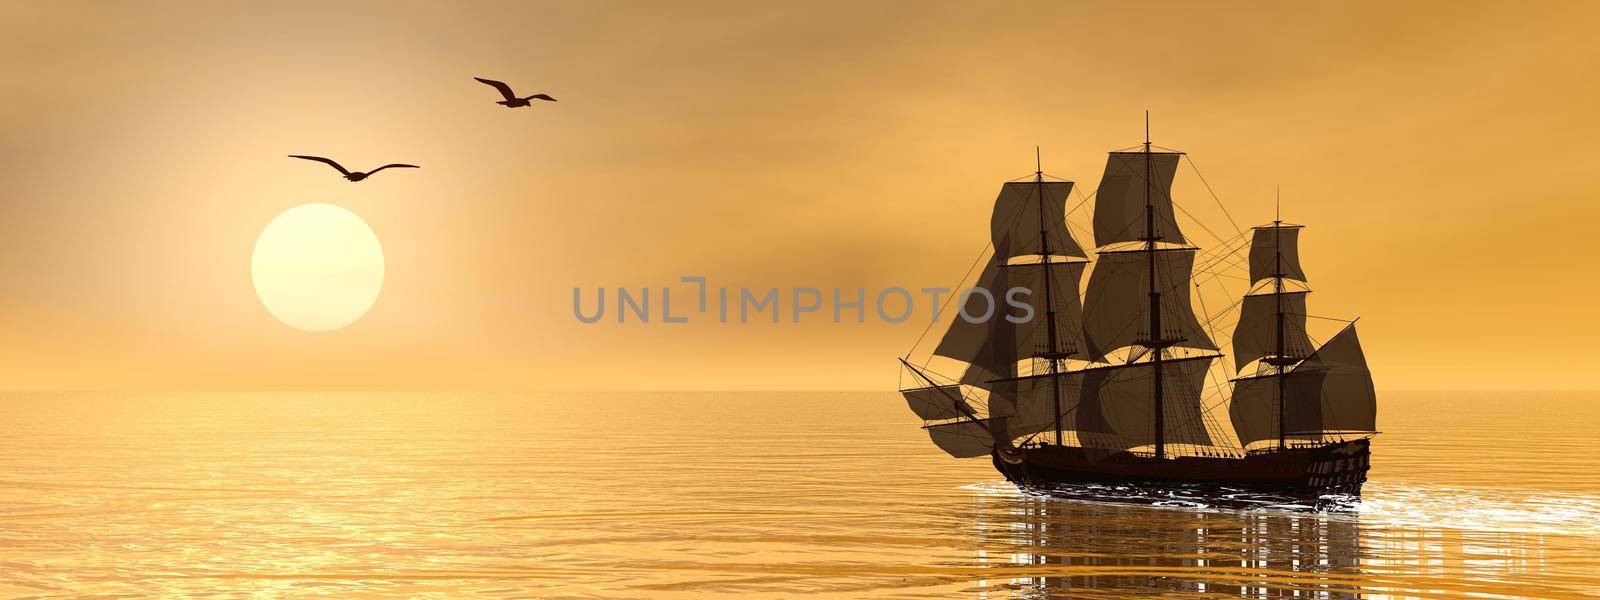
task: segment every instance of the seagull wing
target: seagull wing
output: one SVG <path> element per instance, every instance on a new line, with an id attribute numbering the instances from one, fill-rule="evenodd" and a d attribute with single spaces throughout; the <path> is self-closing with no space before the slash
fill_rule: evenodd
<path id="1" fill-rule="evenodd" d="M 378 172 L 388 168 L 421 168 L 416 165 L 395 163 L 382 166 L 367 172 L 367 176 L 370 176 Z"/>
<path id="2" fill-rule="evenodd" d="M 501 93 L 505 100 L 516 100 L 517 98 L 510 86 L 503 82 L 478 77 L 474 77 L 475 80 L 491 86 L 495 88 Z"/>
<path id="3" fill-rule="evenodd" d="M 526 99 L 536 99 L 555 102 L 556 99 L 546 94 L 540 93 L 542 94 L 536 94 L 529 97 Z"/>
<path id="4" fill-rule="evenodd" d="M 320 162 L 331 166 L 340 172 L 345 175 L 350 175 L 351 172 L 332 160 L 327 158 L 313 156 L 299 155 L 289 155 L 289 157 Z"/>

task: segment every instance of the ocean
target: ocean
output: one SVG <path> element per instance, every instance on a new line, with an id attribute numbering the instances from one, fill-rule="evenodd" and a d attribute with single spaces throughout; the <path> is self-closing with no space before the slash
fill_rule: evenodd
<path id="1" fill-rule="evenodd" d="M 1300 598 L 1600 598 L 1600 458 L 1591 442 L 1600 427 L 1600 393 L 1382 393 L 1371 476 L 1360 502 L 1340 513 L 1315 513 L 1265 506 L 1244 510 L 1186 501 L 1155 505 L 1042 498 L 1019 493 L 982 460 L 953 460 L 932 446 L 896 393 L 530 393 L 9 393 L 0 398 L 0 596 L 9 597 L 317 597 L 713 598 L 718 597 L 969 598 L 1295 597 Z"/>

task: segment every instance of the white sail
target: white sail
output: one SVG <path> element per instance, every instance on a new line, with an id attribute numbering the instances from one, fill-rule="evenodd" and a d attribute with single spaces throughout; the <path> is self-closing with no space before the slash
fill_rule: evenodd
<path id="1" fill-rule="evenodd" d="M 1008 242 L 1001 242 L 996 256 L 988 262 L 974 287 L 989 292 L 968 294 L 960 312 L 949 317 L 950 326 L 933 353 L 969 364 L 960 382 L 988 389 L 991 380 L 1016 376 L 1016 362 L 1035 355 L 1049 353 L 1047 297 L 1054 303 L 1058 353 L 1082 353 L 1086 345 L 1083 341 L 1082 309 L 1078 290 L 1086 263 L 1082 261 L 1049 263 L 1051 291 L 1047 294 L 1044 284 L 1044 263 L 1003 264 L 998 256 L 1010 248 Z M 1012 300 L 1032 309 L 1031 318 L 1027 310 L 1010 306 Z M 973 322 L 963 317 L 962 313 L 975 319 L 988 314 L 988 319 Z"/>
<path id="2" fill-rule="evenodd" d="M 997 248 L 1007 241 L 1008 251 L 995 253 L 1003 261 L 1014 257 L 1043 254 L 1046 240 L 1052 256 L 1085 257 L 1084 250 L 1069 233 L 1065 217 L 1065 204 L 1069 201 L 1073 183 L 1064 181 L 1034 182 L 1009 182 L 1004 184 L 996 202 L 991 222 L 991 240 Z M 1041 206 L 1044 214 L 1041 220 Z"/>
<path id="3" fill-rule="evenodd" d="M 1289 357 L 1305 356 L 1312 349 L 1312 343 L 1306 331 L 1307 316 L 1306 307 L 1306 291 L 1246 295 L 1242 301 L 1239 320 L 1233 334 L 1232 349 L 1236 370 L 1242 369 L 1251 362 L 1278 354 L 1278 312 L 1282 310 L 1283 355 Z"/>
<path id="4" fill-rule="evenodd" d="M 1187 242 L 1175 221 L 1170 190 L 1181 153 L 1112 152 L 1109 158 L 1097 192 L 1093 219 L 1095 243 L 1100 246 L 1123 242 L 1142 241 L 1149 238 L 1180 245 Z M 1154 231 L 1148 231 L 1147 213 L 1153 213 Z"/>
<path id="5" fill-rule="evenodd" d="M 971 458 L 989 455 L 995 446 L 995 438 L 990 431 L 990 424 L 986 421 L 964 420 L 946 424 L 932 425 L 925 428 L 933 442 L 940 448 L 953 457 L 958 458 Z"/>
<path id="6" fill-rule="evenodd" d="M 1190 277 L 1194 254 L 1193 248 L 1159 250 L 1155 252 L 1101 252 L 1088 284 L 1084 310 L 1084 329 L 1087 354 L 1093 360 L 1104 361 L 1107 354 L 1117 349 L 1153 339 L 1167 340 L 1174 346 L 1210 350 L 1218 349 L 1197 319 L 1192 309 Z M 1150 332 L 1150 272 L 1147 255 L 1153 255 L 1156 267 L 1156 288 L 1161 294 L 1161 332 Z"/>
<path id="7" fill-rule="evenodd" d="M 1243 378 L 1235 380 L 1229 407 L 1230 420 L 1241 446 L 1246 446 L 1254 442 L 1278 438 L 1277 416 L 1278 415 L 1277 396 L 1278 377 L 1273 375 Z"/>
<path id="8" fill-rule="evenodd" d="M 1016 379 L 1016 398 L 1014 412 L 1009 422 L 1009 433 L 1015 436 L 1026 436 L 1055 430 L 1058 414 L 1064 430 L 1071 430 L 1073 426 L 1072 416 L 1078 403 L 1082 380 L 1081 371 L 1071 371 L 1054 375 L 1037 375 Z M 1050 389 L 1052 385 L 1059 386 L 1060 402 L 1060 413 L 1056 412 L 1055 392 Z"/>
<path id="9" fill-rule="evenodd" d="M 1016 325 L 1003 317 L 1008 314 L 1005 295 L 1009 285 L 1010 269 L 1002 267 L 1003 261 L 991 260 L 985 267 L 975 288 L 987 291 L 988 295 L 977 293 L 968 295 L 961 311 L 978 322 L 968 321 L 960 312 L 949 316 L 950 325 L 933 354 L 969 363 L 969 367 L 961 379 L 961 383 L 984 386 L 990 379 L 1013 376 L 1018 359 Z M 978 318 L 988 314 L 987 320 Z"/>
<path id="10" fill-rule="evenodd" d="M 1040 263 L 1019 264 L 1005 267 L 1009 274 L 1008 281 L 1012 288 L 1029 290 L 1025 299 L 1020 295 L 1016 298 L 1031 308 L 1033 316 L 1031 321 L 1019 325 L 1017 334 L 1018 356 L 1024 358 L 1035 355 L 1050 354 L 1047 311 L 1053 308 L 1055 314 L 1057 354 L 1065 356 L 1082 354 L 1086 346 L 1083 340 L 1083 312 L 1079 292 L 1083 273 L 1088 262 L 1053 262 L 1046 266 Z M 1051 288 L 1047 294 L 1044 284 L 1044 272 L 1047 267 L 1050 271 Z M 1047 306 L 1047 297 L 1052 305 Z"/>
<path id="11" fill-rule="evenodd" d="M 915 414 L 926 421 L 938 421 L 962 418 L 975 412 L 964 398 L 961 385 L 946 385 L 902 390 L 902 394 Z"/>
<path id="12" fill-rule="evenodd" d="M 1252 283 L 1279 276 L 1288 279 L 1307 281 L 1299 260 L 1298 245 L 1298 234 L 1302 227 L 1297 225 L 1272 225 L 1253 228 L 1253 236 L 1249 256 L 1249 264 L 1250 278 Z"/>
<path id="13" fill-rule="evenodd" d="M 1014 413 L 1010 419 L 1009 430 L 1017 436 L 1027 436 L 1053 430 L 1055 421 L 1052 396 L 1048 387 L 1052 381 L 1064 385 L 1067 375 L 1052 378 L 1048 376 L 1031 377 L 1019 379 Z M 1064 389 L 1062 393 L 1063 404 L 1072 404 L 1067 401 L 1068 395 Z"/>
<path id="14" fill-rule="evenodd" d="M 1283 428 L 1287 436 L 1316 435 L 1333 432 L 1370 432 L 1375 430 L 1376 400 L 1372 379 L 1352 323 L 1302 362 L 1281 376 L 1268 375 L 1236 379 L 1230 407 L 1230 419 L 1242 445 L 1279 437 L 1278 386 L 1283 385 Z"/>
<path id="15" fill-rule="evenodd" d="M 1353 322 L 1314 352 L 1291 371 L 1306 376 L 1317 374 L 1322 378 L 1316 388 L 1320 390 L 1321 410 L 1316 413 L 1320 415 L 1320 424 L 1288 427 L 1291 433 L 1299 431 L 1351 431 L 1362 432 L 1375 430 L 1376 406 L 1375 387 Z"/>
<path id="16" fill-rule="evenodd" d="M 1024 436 L 1055 430 L 1058 414 L 1063 429 L 1075 432 L 1080 441 L 1098 448 L 1124 449 L 1155 444 L 1154 417 L 1153 364 L 1146 362 L 1076 370 L 1056 375 L 1041 375 L 1019 378 L 1015 414 L 1010 420 L 1008 433 L 1014 436 Z M 1201 399 L 1206 373 L 1214 356 L 1163 360 L 1163 408 L 1166 443 L 1209 445 L 1211 439 L 1199 417 L 1203 410 Z M 1051 385 L 1060 386 L 1060 413 L 1055 412 L 1056 404 Z"/>
<path id="17" fill-rule="evenodd" d="M 1153 405 L 1153 363 L 1139 363 L 1078 371 L 1081 381 L 1073 428 L 1085 446 L 1121 449 L 1152 445 L 1156 442 Z M 1201 418 L 1204 409 L 1201 403 L 1205 377 L 1213 356 L 1169 360 L 1162 363 L 1164 443 L 1209 445 L 1211 440 Z"/>

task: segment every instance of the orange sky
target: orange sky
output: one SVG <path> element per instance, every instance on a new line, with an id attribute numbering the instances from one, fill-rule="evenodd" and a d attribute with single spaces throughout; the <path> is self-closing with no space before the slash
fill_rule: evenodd
<path id="1" fill-rule="evenodd" d="M 1153 111 L 1156 143 L 1186 151 L 1244 225 L 1271 220 L 1273 185 L 1283 185 L 1286 219 L 1310 225 L 1303 242 L 1313 314 L 1363 317 L 1362 334 L 1380 389 L 1592 388 L 1595 281 L 1596 157 L 1584 147 L 1600 132 L 1599 48 L 1590 36 L 1600 5 L 1580 3 L 1052 3 L 1000 5 L 845 3 L 827 5 L 531 3 L 267 5 L 38 2 L 0 6 L 0 336 L 0 388 L 892 389 L 895 361 L 926 323 L 580 324 L 571 315 L 572 287 L 671 285 L 682 275 L 707 275 L 714 286 L 868 288 L 952 285 L 986 241 L 988 212 L 1000 182 L 1031 172 L 1034 145 L 1043 145 L 1046 170 L 1093 190 L 1108 150 L 1139 142 L 1142 110 Z M 273 215 L 302 202 L 334 202 L 363 216 L 382 240 L 388 271 L 373 311 L 347 329 L 315 335 L 282 325 L 257 301 L 250 281 L 251 247 Z M 401 160 L 424 166 L 353 185 L 288 153 L 327 154 L 361 166 Z M 505 111 L 472 76 L 497 77 L 562 100 L 533 110 Z M 1179 204 L 1215 218 L 1214 204 L 1185 168 L 1177 188 Z"/>

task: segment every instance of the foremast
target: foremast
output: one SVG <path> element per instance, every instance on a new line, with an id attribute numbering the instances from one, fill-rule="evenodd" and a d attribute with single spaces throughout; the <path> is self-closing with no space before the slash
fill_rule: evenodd
<path id="1" fill-rule="evenodd" d="M 1060 351 L 1057 320 L 1051 264 L 1052 253 L 1049 241 L 1049 222 L 1046 216 L 1048 211 L 1045 205 L 1044 182 L 1040 150 L 1036 146 L 1036 162 L 1035 185 L 1038 207 L 1041 248 L 1040 252 L 1044 285 L 1047 341 L 1046 352 L 1037 356 L 1045 359 L 1048 363 L 1048 370 L 1051 376 L 1051 387 L 1054 442 L 1058 446 L 1063 445 L 1062 402 L 1060 386 L 1056 376 L 1060 374 L 1061 360 L 1066 357 Z"/>
<path id="2" fill-rule="evenodd" d="M 1032 360 L 1032 372 L 1064 373 L 1063 360 L 1081 351 L 1081 303 L 1078 289 L 1087 262 L 1084 250 L 1071 236 L 1064 217 L 1073 182 L 1046 179 L 1036 151 L 1036 171 L 1030 179 L 1003 183 L 991 221 L 991 244 L 993 251 L 973 286 L 956 300 L 961 309 L 932 354 L 967 363 L 960 377 L 950 383 L 938 383 L 924 370 L 903 361 L 921 387 L 902 390 L 913 409 L 928 422 L 925 426 L 936 444 L 957 457 L 994 453 L 1006 458 L 1011 453 L 1014 439 L 1053 431 L 1055 441 L 1062 444 L 1065 425 L 1060 419 L 1070 400 L 1060 386 L 1052 386 L 1050 396 L 1040 399 L 1028 389 L 1027 399 L 1020 396 L 1018 362 Z M 1025 302 L 1031 319 L 1013 313 L 1013 302 Z M 987 320 L 969 321 L 967 315 L 988 315 Z M 983 391 L 982 412 L 972 409 Z M 1030 292 L 1023 297 L 1012 296 L 1019 287 Z"/>

